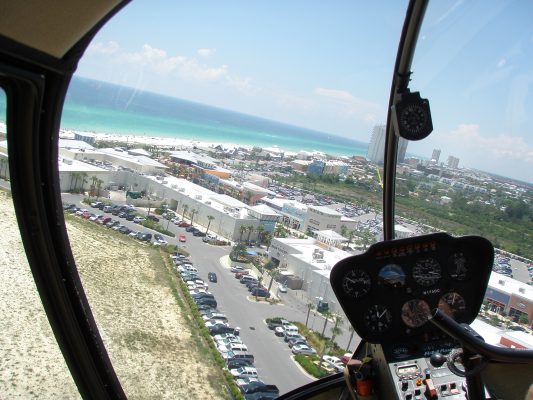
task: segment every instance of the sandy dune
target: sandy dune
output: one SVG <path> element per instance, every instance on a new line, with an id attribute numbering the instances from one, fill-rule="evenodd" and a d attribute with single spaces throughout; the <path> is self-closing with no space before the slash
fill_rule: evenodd
<path id="1" fill-rule="evenodd" d="M 171 290 L 171 275 L 158 251 L 91 222 L 70 218 L 67 228 L 79 272 L 103 338 L 119 378 L 129 398 L 211 399 L 224 397 L 220 370 L 209 362 L 209 355 L 193 335 Z M 0 304 L 0 318 L 4 327 L 0 343 L 0 398 L 74 398 L 79 397 L 50 330 L 23 253 L 10 199 L 3 195 L 0 199 L 0 228 L 4 234 L 0 237 L 0 286 L 3 300 Z"/>

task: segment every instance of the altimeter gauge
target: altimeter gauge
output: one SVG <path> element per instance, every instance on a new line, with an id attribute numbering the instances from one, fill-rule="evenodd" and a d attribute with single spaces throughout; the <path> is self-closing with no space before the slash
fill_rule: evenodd
<path id="1" fill-rule="evenodd" d="M 413 328 L 417 328 L 425 324 L 431 315 L 431 311 L 429 306 L 427 302 L 423 300 L 417 299 L 413 299 L 403 304 L 401 311 L 401 317 L 403 321 L 408 327 Z"/>
<path id="2" fill-rule="evenodd" d="M 353 269 L 346 274 L 342 280 L 342 286 L 344 293 L 350 296 L 358 299 L 368 294 L 371 288 L 371 279 L 367 272 L 360 269 Z"/>
<path id="3" fill-rule="evenodd" d="M 431 286 L 437 283 L 441 278 L 441 267 L 439 263 L 436 259 L 432 258 L 427 258 L 417 261 L 412 270 L 412 276 L 416 283 L 422 286 Z"/>
<path id="4" fill-rule="evenodd" d="M 463 297 L 459 294 L 455 292 L 451 292 L 446 294 L 441 297 L 438 304 L 438 308 L 451 317 L 454 318 L 459 315 L 466 310 L 466 303 Z"/>
<path id="5" fill-rule="evenodd" d="M 382 333 L 386 331 L 391 328 L 392 322 L 392 315 L 386 307 L 382 305 L 372 305 L 365 311 L 364 316 L 364 320 L 367 328 L 370 332 L 375 333 Z"/>

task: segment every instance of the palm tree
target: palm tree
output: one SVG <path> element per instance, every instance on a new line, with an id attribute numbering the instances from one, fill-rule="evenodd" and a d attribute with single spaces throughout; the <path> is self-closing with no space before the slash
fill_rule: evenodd
<path id="1" fill-rule="evenodd" d="M 88 174 L 86 172 L 82 172 L 81 175 L 82 182 L 81 185 L 81 190 L 83 193 L 84 189 L 84 185 L 88 182 L 86 178 L 88 177 Z"/>
<path id="2" fill-rule="evenodd" d="M 182 220 L 186 219 L 184 218 L 185 214 L 187 211 L 189 207 L 187 204 L 185 204 L 183 205 L 183 209 Z"/>
<path id="3" fill-rule="evenodd" d="M 341 225 L 341 235 L 344 237 L 346 237 L 348 233 L 348 229 L 345 224 Z"/>
<path id="4" fill-rule="evenodd" d="M 256 228 L 252 225 L 248 225 L 246 228 L 248 232 L 247 241 L 247 243 L 250 243 L 250 237 L 252 233 L 255 229 Z"/>
<path id="5" fill-rule="evenodd" d="M 211 215 L 208 215 L 207 218 L 209 222 L 208 221 L 208 225 L 205 234 L 206 232 L 206 236 L 208 234 L 209 228 L 212 221 L 213 220 L 216 218 Z"/>
<path id="6" fill-rule="evenodd" d="M 278 223 L 276 226 L 275 231 L 275 236 L 278 237 L 283 236 L 281 235 L 285 233 L 285 227 L 284 229 L 283 225 Z"/>
<path id="7" fill-rule="evenodd" d="M 80 174 L 79 172 L 72 172 L 70 175 L 71 179 L 70 182 L 70 186 L 69 191 L 75 191 Z"/>
<path id="8" fill-rule="evenodd" d="M 190 223 L 192 227 L 193 224 L 193 219 L 196 213 L 197 214 L 199 211 L 196 209 L 192 209 L 190 215 L 191 213 L 190 219 Z"/>
<path id="9" fill-rule="evenodd" d="M 97 181 L 97 186 L 96 184 L 97 193 L 96 198 L 98 201 L 98 197 L 100 196 L 100 193 L 101 187 L 104 182 L 103 180 L 99 179 Z"/>
<path id="10" fill-rule="evenodd" d="M 239 241 L 242 242 L 242 237 L 244 233 L 245 231 L 246 233 L 247 227 L 245 225 L 241 225 L 240 228 L 240 237 Z"/>
<path id="11" fill-rule="evenodd" d="M 273 237 L 271 232 L 267 232 L 264 236 L 264 240 L 266 245 L 267 245 L 267 251 L 269 250 L 271 243 Z"/>
<path id="12" fill-rule="evenodd" d="M 258 234 L 258 239 L 259 243 L 262 243 L 263 238 L 263 234 L 265 230 L 264 224 L 263 226 L 262 224 L 258 226 L 257 225 L 256 230 Z"/>

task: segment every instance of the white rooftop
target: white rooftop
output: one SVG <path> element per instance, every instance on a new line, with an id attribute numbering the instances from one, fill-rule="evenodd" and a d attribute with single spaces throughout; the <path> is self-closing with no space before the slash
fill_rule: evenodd
<path id="1" fill-rule="evenodd" d="M 79 140 L 63 139 L 59 138 L 61 139 L 58 139 L 58 147 L 60 148 L 73 149 L 94 150 L 94 146 L 91 145 L 86 142 Z"/>
<path id="2" fill-rule="evenodd" d="M 333 209 L 326 206 L 309 206 L 309 209 L 314 209 L 326 214 L 334 216 L 342 216 L 342 214 Z"/>
<path id="3" fill-rule="evenodd" d="M 60 172 L 108 172 L 107 170 L 90 164 L 75 160 L 59 156 L 58 161 L 58 168 Z"/>
<path id="4" fill-rule="evenodd" d="M 498 273 L 492 271 L 489 281 L 488 287 L 499 291 L 505 293 L 509 295 L 514 294 L 521 297 L 533 302 L 533 288 L 530 286 L 522 282 Z"/>
<path id="5" fill-rule="evenodd" d="M 349 240 L 336 232 L 332 230 L 319 230 L 321 231 L 317 231 L 314 233 L 318 236 L 316 237 L 321 237 L 326 238 L 333 241 L 337 241 L 344 242 Z"/>
<path id="6" fill-rule="evenodd" d="M 249 208 L 263 215 L 278 216 L 279 214 L 273 209 L 267 205 L 265 204 L 259 204 Z"/>
<path id="7" fill-rule="evenodd" d="M 129 149 L 128 152 L 131 155 L 140 155 L 148 157 L 152 156 L 151 155 L 151 153 L 150 153 L 144 149 L 140 148 L 136 148 L 138 149 Z"/>

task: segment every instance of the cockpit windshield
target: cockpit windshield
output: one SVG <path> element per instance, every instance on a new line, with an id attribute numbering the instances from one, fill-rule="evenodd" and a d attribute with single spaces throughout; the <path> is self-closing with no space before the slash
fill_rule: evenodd
<path id="1" fill-rule="evenodd" d="M 533 5 L 528 2 L 433 2 L 428 5 L 416 44 L 408 88 L 429 101 L 433 131 L 424 141 L 399 140 L 395 165 L 393 235 L 399 242 L 384 241 L 384 186 L 388 105 L 394 66 L 407 9 L 418 1 L 367 2 L 298 0 L 259 2 L 131 2 L 102 27 L 84 52 L 68 85 L 57 134 L 40 144 L 57 143 L 56 183 L 63 207 L 59 220 L 75 264 L 73 283 L 84 291 L 110 362 L 126 395 L 133 398 L 224 398 L 271 399 L 343 370 L 361 342 L 383 347 L 382 359 L 402 361 L 389 372 L 405 382 L 415 376 L 414 384 L 398 383 L 396 390 L 416 392 L 423 370 L 407 359 L 417 356 L 432 368 L 458 345 L 436 327 L 425 325 L 435 308 L 473 327 L 492 345 L 511 332 L 523 335 L 510 344 L 532 349 L 533 297 L 533 173 L 533 85 Z M 11 197 L 8 146 L 19 126 L 14 126 L 15 92 L 4 80 L 3 57 L 0 62 L 0 210 L 6 218 L 4 232 L 17 231 Z M 68 376 L 57 348 L 36 355 L 41 363 L 31 363 L 32 337 L 18 342 L 27 365 L 13 357 L 11 377 L 0 379 L 0 392 L 9 397 L 30 397 L 49 371 L 36 365 L 58 365 L 60 376 Z M 0 267 L 22 265 L 21 270 L 10 268 L 33 290 L 27 266 L 20 239 L 0 235 Z M 28 315 L 26 298 L 12 288 L 4 290 L 16 305 L 1 309 L 0 321 Z M 69 380 L 68 389 L 40 387 L 41 396 L 70 397 L 76 390 Z M 28 338 L 16 329 L 39 330 L 28 322 L 8 324 L 7 337 Z M 10 359 L 17 349 L 0 345 L 0 359 Z M 456 381 L 443 383 L 448 394 L 458 390 Z M 23 373 L 32 373 L 32 384 L 24 386 Z"/>

